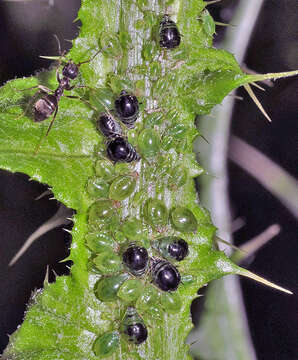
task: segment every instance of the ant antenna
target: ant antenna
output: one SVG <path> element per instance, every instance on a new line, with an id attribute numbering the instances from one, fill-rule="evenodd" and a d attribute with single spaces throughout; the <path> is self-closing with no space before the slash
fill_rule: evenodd
<path id="1" fill-rule="evenodd" d="M 61 57 L 61 46 L 60 41 L 57 35 L 56 34 L 52 35 L 54 36 L 57 42 L 58 46 L 58 52 Z"/>
<path id="2" fill-rule="evenodd" d="M 81 62 L 77 64 L 78 67 L 82 65 L 83 64 L 91 62 L 98 54 L 110 47 L 110 45 L 107 46 L 97 51 L 92 57 L 85 61 Z"/>

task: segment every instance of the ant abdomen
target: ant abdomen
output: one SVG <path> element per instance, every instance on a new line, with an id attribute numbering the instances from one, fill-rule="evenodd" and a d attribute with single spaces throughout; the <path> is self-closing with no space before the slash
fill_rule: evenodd
<path id="1" fill-rule="evenodd" d="M 39 122 L 43 121 L 52 115 L 55 110 L 56 110 L 58 102 L 56 96 L 51 94 L 47 94 L 46 96 L 37 100 L 34 106 L 34 120 L 35 122 Z"/>

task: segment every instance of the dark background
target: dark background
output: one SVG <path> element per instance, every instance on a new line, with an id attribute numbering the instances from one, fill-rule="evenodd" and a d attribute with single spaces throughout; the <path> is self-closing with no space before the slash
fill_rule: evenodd
<path id="1" fill-rule="evenodd" d="M 45 186 L 29 180 L 27 176 L 0 171 L 0 227 L 1 231 L 0 252 L 1 256 L 0 271 L 0 349 L 4 348 L 8 340 L 7 335 L 13 332 L 22 319 L 26 304 L 33 289 L 42 286 L 47 264 L 59 274 L 69 271 L 67 266 L 57 263 L 67 255 L 70 238 L 61 228 L 51 231 L 34 244 L 13 268 L 8 268 L 8 262 L 30 234 L 57 211 L 58 203 L 45 197 L 38 201 L 33 200 L 45 190 Z M 15 77 L 28 76 L 41 69 L 49 66 L 49 61 L 40 59 L 38 55 L 57 55 L 57 45 L 53 33 L 61 39 L 72 39 L 77 35 L 79 23 L 74 21 L 80 4 L 79 0 L 57 1 L 51 6 L 51 1 L 37 0 L 27 3 L 0 3 L 0 84 Z M 288 210 L 275 198 L 252 178 L 234 164 L 229 164 L 231 205 L 234 218 L 241 217 L 245 219 L 246 225 L 234 235 L 236 244 L 240 244 L 255 236 L 274 222 L 282 226 L 281 234 L 259 251 L 253 262 L 247 265 L 250 270 L 298 293 L 298 261 L 297 222 Z M 256 90 L 256 94 L 273 119 L 272 125 L 268 123 L 247 95 L 240 89 L 239 94 L 246 100 L 237 102 L 233 115 L 232 132 L 261 151 L 297 178 L 297 160 L 298 128 L 297 109 L 298 79 L 283 79 L 264 93 Z M 259 360 L 298 360 L 298 299 L 296 295 L 289 296 L 259 285 L 251 281 L 241 280 L 253 340 Z M 266 0 L 250 43 L 245 61 L 248 67 L 260 73 L 298 69 L 298 2 L 294 0 Z M 237 1 L 227 0 L 208 8 L 217 21 L 228 22 Z M 224 28 L 217 28 L 217 42 L 224 36 Z M 63 41 L 62 48 L 69 47 L 69 42 Z"/>

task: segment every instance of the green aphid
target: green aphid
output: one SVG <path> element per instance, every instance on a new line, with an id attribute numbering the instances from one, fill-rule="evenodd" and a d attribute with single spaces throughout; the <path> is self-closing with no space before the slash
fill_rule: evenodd
<path id="1" fill-rule="evenodd" d="M 106 198 L 108 197 L 109 189 L 109 184 L 103 179 L 99 177 L 92 177 L 88 179 L 86 186 L 86 191 L 90 197 L 97 198 Z"/>
<path id="2" fill-rule="evenodd" d="M 154 130 L 150 129 L 144 129 L 139 136 L 138 141 L 138 143 L 139 149 L 142 155 L 148 158 L 150 158 L 158 154 L 158 153 L 160 149 L 160 140 L 157 134 Z"/>
<path id="3" fill-rule="evenodd" d="M 98 358 L 101 359 L 110 356 L 116 351 L 118 350 L 120 343 L 120 335 L 118 331 L 114 331 L 112 332 L 108 332 L 98 337 L 93 344 L 93 351 Z"/>
<path id="4" fill-rule="evenodd" d="M 136 303 L 136 308 L 141 312 L 150 312 L 151 309 L 155 307 L 159 300 L 160 293 L 159 292 L 156 288 L 150 285 L 144 289 L 144 290 L 142 294 L 138 299 Z"/>
<path id="5" fill-rule="evenodd" d="M 127 176 L 129 175 L 125 176 L 120 176 L 115 179 L 112 183 L 109 190 L 109 195 L 110 199 L 121 201 L 129 197 L 133 192 L 135 188 L 136 184 L 136 179 L 132 176 Z"/>
<path id="6" fill-rule="evenodd" d="M 129 278 L 129 276 L 126 272 L 121 274 L 115 275 L 101 278 L 95 285 L 94 288 L 94 292 L 96 296 L 100 301 L 105 302 L 112 302 L 117 300 L 117 291 L 118 293 L 120 287 L 123 283 L 123 282 Z"/>
<path id="7" fill-rule="evenodd" d="M 181 308 L 182 304 L 182 301 L 180 295 L 176 292 L 163 292 L 161 296 L 161 304 L 165 311 L 168 313 L 174 314 L 179 312 Z"/>
<path id="8" fill-rule="evenodd" d="M 130 240 L 137 241 L 142 240 L 146 235 L 145 231 L 146 231 L 142 222 L 142 221 L 136 218 L 130 218 L 132 219 L 127 219 L 121 226 L 121 230 L 125 237 L 129 238 Z"/>
<path id="9" fill-rule="evenodd" d="M 129 303 L 135 302 L 141 295 L 144 289 L 144 285 L 142 281 L 138 279 L 128 279 L 121 285 L 119 290 L 117 294 L 117 296 L 123 300 L 124 302 Z"/>
<path id="10" fill-rule="evenodd" d="M 104 274 L 111 274 L 119 272 L 120 269 L 121 271 L 122 266 L 122 262 L 120 257 L 116 254 L 112 252 L 106 252 L 108 251 L 101 253 L 93 259 L 93 263 L 95 264 L 96 268 Z"/>
<path id="11" fill-rule="evenodd" d="M 88 232 L 85 237 L 85 242 L 89 249 L 90 249 L 96 254 L 100 253 L 104 251 L 113 251 L 115 246 L 115 243 L 113 239 L 110 235 L 109 233 L 101 232 L 98 231 L 94 232 Z"/>
<path id="12" fill-rule="evenodd" d="M 93 203 L 89 209 L 89 213 L 88 219 L 89 223 L 95 222 L 100 219 L 109 221 L 111 219 L 115 216 L 116 216 L 115 211 L 113 204 L 111 200 L 97 200 L 97 201 Z"/>
<path id="13" fill-rule="evenodd" d="M 171 210 L 170 215 L 171 222 L 174 228 L 179 231 L 184 232 L 193 232 L 197 230 L 198 224 L 196 219 L 192 212 L 187 208 L 180 206 L 177 207 Z"/>
<path id="14" fill-rule="evenodd" d="M 161 200 L 150 198 L 144 203 L 143 208 L 143 214 L 144 220 L 152 226 L 155 227 L 161 226 L 165 226 L 168 222 L 168 212 L 167 208 L 163 202 Z"/>

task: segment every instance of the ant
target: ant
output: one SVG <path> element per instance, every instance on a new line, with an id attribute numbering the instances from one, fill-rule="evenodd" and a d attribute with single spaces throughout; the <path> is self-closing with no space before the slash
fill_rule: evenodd
<path id="1" fill-rule="evenodd" d="M 72 87 L 70 82 L 78 77 L 80 65 L 91 62 L 103 49 L 96 52 L 94 56 L 87 60 L 77 64 L 70 60 L 67 61 L 62 70 L 62 78 L 59 73 L 59 69 L 61 62 L 61 58 L 63 58 L 65 54 L 65 50 L 62 54 L 59 40 L 57 36 L 55 35 L 56 40 L 58 41 L 59 55 L 59 64 L 56 71 L 56 77 L 58 84 L 57 90 L 53 91 L 44 86 L 40 85 L 32 87 L 25 90 L 30 90 L 35 88 L 39 88 L 39 92 L 46 94 L 36 101 L 33 107 L 34 109 L 34 121 L 39 122 L 43 121 L 48 118 L 53 114 L 54 114 L 46 133 L 39 143 L 34 153 L 36 155 L 43 141 L 49 133 L 52 127 L 56 117 L 58 110 L 60 98 L 64 95 L 64 90 L 70 91 L 74 88 L 79 86 L 73 85 Z M 65 96 L 71 98 L 80 98 L 76 96 Z"/>

